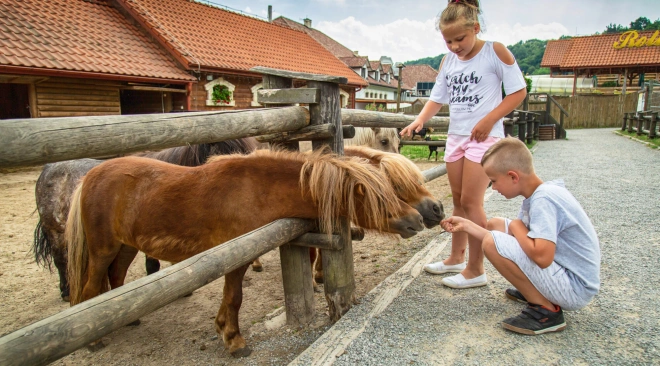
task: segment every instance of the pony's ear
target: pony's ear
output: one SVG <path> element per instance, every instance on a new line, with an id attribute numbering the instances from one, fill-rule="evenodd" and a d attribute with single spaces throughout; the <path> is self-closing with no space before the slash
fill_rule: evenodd
<path id="1" fill-rule="evenodd" d="M 357 184 L 356 187 L 356 191 L 358 195 L 363 196 L 364 196 L 365 192 L 364 186 L 361 184 Z"/>
<path id="2" fill-rule="evenodd" d="M 380 133 L 380 128 L 378 127 L 373 127 L 371 128 L 376 136 L 377 134 L 378 136 L 379 131 Z"/>

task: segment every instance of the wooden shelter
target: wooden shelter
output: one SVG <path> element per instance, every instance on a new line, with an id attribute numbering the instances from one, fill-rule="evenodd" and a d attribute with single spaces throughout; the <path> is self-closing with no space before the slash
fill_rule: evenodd
<path id="1" fill-rule="evenodd" d="M 623 33 L 598 35 L 548 41 L 541 66 L 550 68 L 552 75 L 572 73 L 575 83 L 579 76 L 592 76 L 618 74 L 624 75 L 624 84 L 623 91 L 637 77 L 643 80 L 643 74 L 655 73 L 656 78 L 660 69 L 660 31 L 646 31 L 640 32 L 632 30 Z"/>

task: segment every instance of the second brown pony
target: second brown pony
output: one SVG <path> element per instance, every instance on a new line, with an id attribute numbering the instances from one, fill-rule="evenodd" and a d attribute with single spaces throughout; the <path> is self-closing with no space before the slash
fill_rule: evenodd
<path id="1" fill-rule="evenodd" d="M 421 214 L 399 199 L 381 171 L 355 158 L 318 153 L 306 154 L 279 151 L 259 150 L 249 155 L 218 156 L 200 167 L 188 168 L 137 157 L 118 158 L 104 163 L 90 170 L 74 194 L 65 232 L 69 246 L 68 270 L 72 305 L 94 297 L 107 290 L 108 281 L 111 289 L 123 285 L 128 267 L 139 250 L 164 261 L 178 262 L 281 218 L 293 217 L 319 220 L 321 231 L 331 234 L 339 217 L 345 217 L 364 228 L 399 234 L 403 237 L 413 236 L 424 228 Z M 225 275 L 225 284 L 222 303 L 215 321 L 217 332 L 222 335 L 225 345 L 232 353 L 243 349 L 247 346 L 239 331 L 238 313 L 242 300 L 242 279 L 249 264 Z"/>

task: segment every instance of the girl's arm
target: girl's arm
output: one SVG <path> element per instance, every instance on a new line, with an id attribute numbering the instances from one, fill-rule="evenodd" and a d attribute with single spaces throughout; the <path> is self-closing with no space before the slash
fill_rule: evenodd
<path id="1" fill-rule="evenodd" d="M 541 268 L 547 268 L 553 262 L 556 248 L 555 243 L 544 239 L 527 237 L 529 230 L 519 218 L 511 222 L 509 226 L 509 231 L 515 237 L 522 249 L 527 255 L 531 259 Z"/>
<path id="2" fill-rule="evenodd" d="M 412 123 L 403 129 L 400 133 L 401 136 L 411 135 L 413 130 L 418 133 L 422 128 L 425 122 L 434 116 L 441 108 L 443 105 L 429 100 L 423 108 L 420 113 Z"/>

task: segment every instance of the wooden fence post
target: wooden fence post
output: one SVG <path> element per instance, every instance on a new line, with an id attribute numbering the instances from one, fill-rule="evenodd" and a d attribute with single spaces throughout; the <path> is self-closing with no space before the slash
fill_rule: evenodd
<path id="1" fill-rule="evenodd" d="M 518 137 L 520 141 L 525 142 L 526 132 L 527 121 L 526 120 L 527 116 L 527 112 L 519 112 L 519 118 L 517 123 L 518 125 Z"/>
<path id="2" fill-rule="evenodd" d="M 626 129 L 628 117 L 628 113 L 624 113 L 622 126 L 621 131 L 625 131 Z"/>
<path id="3" fill-rule="evenodd" d="M 285 303 L 286 317 L 287 324 L 298 327 L 308 325 L 313 319 L 315 310 L 313 285 L 312 278 L 312 268 L 309 253 L 309 248 L 287 244 L 279 246 L 281 268 L 282 272 Z M 293 89 L 293 82 L 292 78 L 268 74 L 264 74 L 262 81 L 263 88 L 272 90 L 279 89 Z M 299 142 L 289 142 L 280 144 L 290 150 L 299 150 Z M 277 104 L 279 106 L 288 104 Z"/>
<path id="4" fill-rule="evenodd" d="M 657 137 L 656 132 L 658 113 L 659 112 L 652 112 L 649 127 L 648 138 L 652 139 Z"/>
<path id="5" fill-rule="evenodd" d="M 531 144 L 533 143 L 534 135 L 534 115 L 531 113 L 527 113 L 526 124 L 526 142 L 527 144 Z"/>
<path id="6" fill-rule="evenodd" d="M 342 218 L 337 235 L 339 235 L 342 250 L 322 250 L 322 260 L 324 272 L 324 290 L 329 309 L 329 314 L 332 321 L 336 321 L 351 308 L 355 300 L 355 287 L 352 242 L 350 234 L 350 223 L 348 218 Z M 321 89 L 321 103 L 314 105 L 310 105 L 310 125 L 331 123 L 336 125 L 341 132 L 341 112 L 339 94 L 339 87 L 337 83 L 314 81 L 309 81 L 308 86 Z M 313 148 L 318 148 L 325 144 L 329 145 L 335 153 L 344 155 L 343 137 L 341 133 L 337 133 L 333 139 L 313 141 Z"/>

